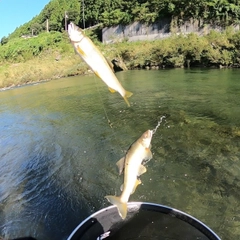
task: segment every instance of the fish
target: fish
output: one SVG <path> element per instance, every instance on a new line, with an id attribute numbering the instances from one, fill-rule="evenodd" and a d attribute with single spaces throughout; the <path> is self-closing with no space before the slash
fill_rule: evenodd
<path id="1" fill-rule="evenodd" d="M 119 214 L 122 219 L 125 219 L 127 215 L 127 203 L 129 199 L 130 195 L 134 193 L 138 185 L 142 183 L 138 177 L 147 171 L 146 167 L 142 163 L 143 161 L 152 159 L 151 144 L 152 134 L 153 136 L 152 130 L 148 130 L 143 133 L 141 137 L 136 140 L 128 149 L 125 156 L 120 159 L 116 164 L 119 170 L 120 175 L 124 170 L 124 182 L 121 188 L 122 192 L 120 196 L 107 195 L 105 197 L 109 202 L 117 207 Z"/>
<path id="2" fill-rule="evenodd" d="M 84 33 L 82 29 L 77 26 L 72 22 L 68 26 L 68 34 L 72 44 L 75 50 L 86 63 L 92 70 L 95 74 L 97 76 L 109 87 L 110 92 L 118 92 L 123 98 L 130 108 L 130 104 L 128 98 L 132 96 L 133 93 L 129 91 L 126 91 L 118 80 L 111 67 L 106 59 L 90 39 Z"/>

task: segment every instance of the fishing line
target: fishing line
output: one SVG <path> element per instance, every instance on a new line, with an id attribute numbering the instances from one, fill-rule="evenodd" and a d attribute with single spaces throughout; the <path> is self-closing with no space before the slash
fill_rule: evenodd
<path id="1" fill-rule="evenodd" d="M 118 140 L 117 142 L 117 138 L 115 132 L 113 128 L 113 124 L 110 120 L 109 118 L 105 107 L 104 104 L 101 93 L 99 87 L 99 85 L 97 81 L 97 78 L 94 74 L 94 78 L 96 86 L 97 89 L 100 97 L 101 104 L 103 109 L 109 125 L 112 131 L 114 138 L 117 144 Z M 116 181 L 115 184 L 115 194 L 117 197 L 119 190 L 116 190 L 120 188 L 118 184 L 118 181 Z M 117 145 L 120 151 L 120 152 L 124 153 L 124 152 L 121 148 L 119 144 L 118 143 Z M 118 178 L 120 177 L 118 174 Z"/>
<path id="2" fill-rule="evenodd" d="M 152 131 L 152 135 L 156 133 L 157 130 L 160 126 L 164 118 L 165 120 L 166 116 L 162 116 L 158 122 L 156 126 Z"/>
<path id="3" fill-rule="evenodd" d="M 112 130 L 113 130 L 113 125 L 110 120 L 108 116 L 107 112 L 104 106 L 104 104 L 101 93 L 100 92 L 97 81 L 96 82 L 96 77 L 94 74 L 94 78 L 96 86 L 97 89 L 100 97 L 100 100 L 102 104 L 101 104 L 103 109 L 109 125 Z"/>
<path id="4" fill-rule="evenodd" d="M 165 120 L 166 116 L 162 116 L 158 122 L 156 126 L 152 131 L 152 135 L 156 133 L 157 130 L 160 126 L 164 118 Z M 145 165 L 152 159 L 147 159 L 149 160 L 143 161 L 143 165 Z"/>
<path id="5" fill-rule="evenodd" d="M 106 109 L 104 105 L 103 99 L 101 94 L 97 80 L 97 77 L 94 75 L 95 84 L 98 91 L 99 96 L 103 110 L 109 125 L 112 130 L 116 143 L 117 141 L 117 140 L 115 132 L 113 128 L 113 124 L 110 120 L 107 113 Z M 156 133 L 157 130 L 160 126 L 163 121 L 166 117 L 167 116 L 162 116 L 158 122 L 156 126 L 152 131 L 152 135 Z M 118 186 L 116 185 L 118 184 L 116 181 L 115 191 L 115 195 L 117 195 L 117 190 Z M 121 148 L 119 144 L 118 145 L 118 146 L 120 150 L 120 152 L 124 152 Z M 148 161 L 144 163 L 145 165 Z"/>
<path id="6" fill-rule="evenodd" d="M 113 128 L 113 124 L 110 120 L 109 118 L 105 107 L 104 104 L 101 93 L 99 87 L 98 83 L 96 79 L 98 78 L 94 75 L 94 78 L 96 86 L 97 89 L 100 97 L 101 104 L 103 109 L 109 125 L 112 130 L 112 132 L 114 136 L 115 141 L 118 142 L 117 139 L 115 132 Z M 117 144 L 120 150 L 120 152 L 124 152 L 121 148 L 119 144 Z"/>

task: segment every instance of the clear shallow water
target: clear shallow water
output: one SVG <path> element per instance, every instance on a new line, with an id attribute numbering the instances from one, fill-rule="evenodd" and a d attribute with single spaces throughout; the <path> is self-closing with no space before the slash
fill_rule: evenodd
<path id="1" fill-rule="evenodd" d="M 0 236 L 13 237 L 31 235 L 40 240 L 66 239 L 71 232 L 81 221 L 94 212 L 109 205 L 103 196 L 118 193 L 123 179 L 118 176 L 115 164 L 123 155 L 131 143 L 146 130 L 154 128 L 161 116 L 165 115 L 166 119 L 153 136 L 152 145 L 153 158 L 147 165 L 148 172 L 141 176 L 142 183 L 131 197 L 130 201 L 140 201 L 153 202 L 174 207 L 194 216 L 209 226 L 223 239 L 238 239 L 240 235 L 240 211 L 239 207 L 240 193 L 240 96 L 240 70 L 189 70 L 175 69 L 156 71 L 130 71 L 117 74 L 124 87 L 135 94 L 129 99 L 132 106 L 128 108 L 119 94 L 110 94 L 106 86 L 94 76 L 77 77 L 62 79 L 0 92 L 0 212 Z M 108 124 L 106 114 L 111 122 L 112 128 Z"/>

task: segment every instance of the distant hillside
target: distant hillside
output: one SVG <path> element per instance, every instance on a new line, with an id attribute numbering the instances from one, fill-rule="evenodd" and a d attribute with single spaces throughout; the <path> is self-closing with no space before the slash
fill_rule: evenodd
<path id="1" fill-rule="evenodd" d="M 28 35 L 37 35 L 42 32 L 47 30 L 52 31 L 57 31 L 61 32 L 64 28 L 65 18 L 65 11 L 67 11 L 68 20 L 70 21 L 74 21 L 78 23 L 80 19 L 79 8 L 80 10 L 80 4 L 78 0 L 70 0 L 72 1 L 64 0 L 51 0 L 38 15 L 28 22 L 17 28 L 14 32 L 10 34 L 8 38 L 10 39 L 23 36 L 23 35 L 27 36 Z"/>
<path id="2" fill-rule="evenodd" d="M 30 21 L 20 26 L 12 33 L 8 36 L 3 37 L 1 41 L 2 45 L 7 43 L 11 39 L 20 37 L 24 35 L 37 35 L 42 32 L 47 31 L 56 31 L 61 32 L 65 29 L 66 23 L 72 21 L 82 27 L 88 27 L 100 23 L 104 26 L 113 26 L 119 24 L 128 24 L 134 21 L 139 21 L 147 23 L 152 23 L 167 16 L 173 18 L 181 23 L 182 22 L 190 18 L 197 19 L 201 19 L 207 23 L 213 23 L 226 26 L 240 23 L 240 0 L 174 0 L 130 0 L 106 0 L 51 0 L 44 8 L 39 15 L 35 17 Z"/>

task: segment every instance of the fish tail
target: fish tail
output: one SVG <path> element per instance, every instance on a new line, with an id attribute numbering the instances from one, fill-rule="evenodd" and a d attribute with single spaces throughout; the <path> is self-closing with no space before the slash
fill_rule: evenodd
<path id="1" fill-rule="evenodd" d="M 119 214 L 122 218 L 123 219 L 125 219 L 127 215 L 127 203 L 125 202 L 123 202 L 119 199 L 121 198 L 116 196 L 112 196 L 108 195 L 110 196 L 105 196 L 105 199 L 106 197 L 108 201 L 114 205 L 117 206 Z"/>
<path id="2" fill-rule="evenodd" d="M 123 97 L 128 106 L 129 108 L 130 106 L 130 102 L 129 104 L 128 98 L 129 98 L 134 94 L 132 92 L 126 91 L 124 96 Z"/>

